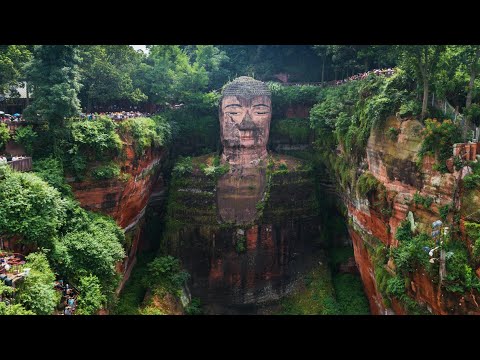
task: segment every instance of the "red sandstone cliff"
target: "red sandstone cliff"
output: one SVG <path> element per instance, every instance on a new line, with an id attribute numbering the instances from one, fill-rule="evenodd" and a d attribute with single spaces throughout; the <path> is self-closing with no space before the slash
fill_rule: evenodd
<path id="1" fill-rule="evenodd" d="M 405 310 L 400 303 L 394 300 L 387 308 L 377 287 L 372 259 L 366 248 L 373 239 L 386 245 L 396 247 L 398 243 L 394 236 L 400 223 L 406 218 L 409 211 L 414 212 L 414 218 L 419 230 L 428 234 L 431 230 L 431 223 L 439 218 L 438 213 L 439 207 L 451 203 L 454 199 L 454 195 L 459 189 L 458 181 L 464 174 L 451 168 L 452 173 L 442 174 L 432 168 L 436 160 L 426 155 L 419 167 L 415 165 L 416 156 L 420 148 L 422 140 L 420 133 L 422 126 L 417 120 L 401 121 L 394 117 L 389 117 L 385 128 L 394 127 L 402 130 L 396 142 L 386 138 L 385 133 L 371 134 L 366 152 L 368 169 L 385 187 L 389 198 L 392 202 L 392 216 L 387 220 L 365 199 L 361 199 L 352 193 L 346 199 L 349 216 L 352 220 L 348 229 L 353 243 L 355 256 L 373 314 L 383 314 L 387 313 L 406 314 Z M 480 314 L 479 298 L 472 294 L 456 295 L 440 289 L 428 276 L 424 271 L 418 271 L 410 276 L 412 280 L 407 294 L 421 304 L 425 304 L 428 310 L 435 314 Z M 417 191 L 423 196 L 431 196 L 434 201 L 429 210 L 413 203 L 413 196 Z M 461 209 L 462 205 L 460 200 L 456 202 L 457 209 Z M 477 149 L 467 149 L 469 156 Z M 387 271 L 394 272 L 393 264 Z M 460 199 L 458 192 L 456 197 Z"/>
<path id="2" fill-rule="evenodd" d="M 127 257 L 123 263 L 118 265 L 117 270 L 125 275 L 118 290 L 120 290 L 128 278 L 132 267 L 133 267 L 143 228 L 143 218 L 147 204 L 155 188 L 158 192 L 159 184 L 163 186 L 161 177 L 159 178 L 161 164 L 167 152 L 162 148 L 148 148 L 140 158 L 136 157 L 132 144 L 127 144 L 124 150 L 126 155 L 121 167 L 122 173 L 129 174 L 126 180 L 115 179 L 111 180 L 92 180 L 70 183 L 75 196 L 83 208 L 112 216 L 120 227 L 124 229 L 127 241 Z"/>

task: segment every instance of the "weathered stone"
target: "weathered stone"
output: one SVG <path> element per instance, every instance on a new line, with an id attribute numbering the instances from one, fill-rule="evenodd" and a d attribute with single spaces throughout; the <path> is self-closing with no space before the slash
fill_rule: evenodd
<path id="1" fill-rule="evenodd" d="M 266 85 L 262 82 L 249 77 L 240 77 L 225 86 L 222 94 L 222 98 L 219 110 L 220 116 L 220 124 L 221 140 L 223 147 L 222 160 L 233 166 L 248 167 L 256 167 L 268 154 L 266 148 L 269 136 L 271 115 L 271 94 Z"/>

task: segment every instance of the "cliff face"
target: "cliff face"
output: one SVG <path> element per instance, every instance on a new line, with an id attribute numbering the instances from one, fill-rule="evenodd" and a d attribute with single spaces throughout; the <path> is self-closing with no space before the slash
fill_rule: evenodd
<path id="1" fill-rule="evenodd" d="M 83 208 L 112 216 L 120 227 L 124 229 L 127 241 L 127 257 L 123 263 L 118 265 L 117 270 L 125 275 L 119 290 L 127 279 L 133 265 L 143 230 L 145 210 L 153 191 L 161 192 L 163 184 L 160 174 L 161 165 L 166 155 L 165 149 L 148 148 L 141 158 L 137 159 L 132 145 L 127 145 L 125 159 L 122 165 L 122 172 L 127 173 L 126 180 L 114 180 L 74 182 L 70 183 L 75 196 Z"/>
<path id="2" fill-rule="evenodd" d="M 377 244 L 394 247 L 398 246 L 395 234 L 401 222 L 406 219 L 410 210 L 413 214 L 418 231 L 431 235 L 431 223 L 439 219 L 439 207 L 454 202 L 456 208 L 461 214 L 463 205 L 461 199 L 459 180 L 465 175 L 465 171 L 454 171 L 450 165 L 451 173 L 442 174 L 432 168 L 436 160 L 426 155 L 418 166 L 415 159 L 421 146 L 422 139 L 420 133 L 422 126 L 417 120 L 401 121 L 394 117 L 389 117 L 385 128 L 394 127 L 401 131 L 396 141 L 389 139 L 385 133 L 372 134 L 369 139 L 366 152 L 368 171 L 385 186 L 388 201 L 391 205 L 391 217 L 380 213 L 370 204 L 374 202 L 359 198 L 355 193 L 345 197 L 350 219 L 349 230 L 353 243 L 355 256 L 370 303 L 372 314 L 386 314 L 390 313 L 403 314 L 407 311 L 398 301 L 393 301 L 386 306 L 375 279 L 375 268 L 371 255 Z M 479 299 L 474 293 L 458 295 L 447 291 L 432 280 L 425 271 L 417 270 L 410 277 L 410 284 L 407 288 L 407 294 L 419 304 L 425 304 L 429 312 L 436 314 L 480 314 Z M 425 197 L 430 196 L 434 201 L 429 209 L 414 204 L 413 197 L 416 192 Z M 392 274 L 396 272 L 391 258 L 384 269 Z M 464 232 L 462 225 L 459 229 Z M 449 215 L 449 222 L 453 215 Z"/>

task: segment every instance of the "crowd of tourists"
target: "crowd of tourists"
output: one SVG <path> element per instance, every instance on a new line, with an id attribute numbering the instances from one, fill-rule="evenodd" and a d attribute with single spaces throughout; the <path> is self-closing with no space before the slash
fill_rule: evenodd
<path id="1" fill-rule="evenodd" d="M 74 315 L 77 305 L 78 291 L 73 287 L 69 284 L 67 284 L 61 279 L 55 282 L 55 289 L 62 292 L 61 304 L 60 308 L 63 315 Z"/>
<path id="2" fill-rule="evenodd" d="M 23 268 L 23 265 L 26 263 L 25 258 L 22 254 L 14 253 L 10 253 L 0 252 L 0 282 L 7 286 L 15 287 L 16 282 L 24 278 L 29 275 L 30 268 Z M 8 305 L 11 304 L 15 295 L 7 293 L 0 293 L 0 301 L 4 302 Z"/>
<path id="3" fill-rule="evenodd" d="M 10 114 L 5 114 L 4 112 L 0 111 L 0 122 L 20 122 L 25 121 L 21 114 L 17 113 L 12 115 Z"/>
<path id="4" fill-rule="evenodd" d="M 2 164 L 6 163 L 10 161 L 14 161 L 21 160 L 27 158 L 27 156 L 12 156 L 8 154 L 6 155 L 0 155 L 0 164 Z"/>
<path id="5" fill-rule="evenodd" d="M 116 120 L 119 121 L 131 118 L 142 117 L 148 117 L 152 114 L 147 113 L 143 113 L 138 111 L 119 111 L 115 112 L 111 112 L 89 113 L 81 113 L 80 116 L 82 119 L 93 120 L 101 116 L 106 116 L 112 119 L 112 120 Z"/>
<path id="6" fill-rule="evenodd" d="M 346 83 L 350 81 L 361 80 L 365 79 L 372 74 L 376 75 L 377 76 L 385 76 L 389 77 L 395 73 L 395 69 L 389 68 L 385 69 L 384 67 L 384 69 L 380 69 L 370 70 L 366 72 L 353 75 L 347 78 L 342 80 L 339 80 L 332 82 L 336 85 L 340 85 L 344 83 Z"/>

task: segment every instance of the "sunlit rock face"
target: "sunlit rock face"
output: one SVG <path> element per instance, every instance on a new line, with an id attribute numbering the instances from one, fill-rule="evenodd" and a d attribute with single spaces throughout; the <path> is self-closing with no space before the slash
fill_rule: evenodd
<path id="1" fill-rule="evenodd" d="M 262 82 L 249 77 L 242 76 L 236 79 L 225 86 L 222 94 L 222 98 L 219 110 L 221 140 L 223 147 L 222 160 L 233 166 L 248 167 L 254 167 L 258 165 L 260 161 L 266 158 L 268 154 L 266 148 L 269 135 L 271 116 L 271 94 L 266 85 Z"/>

